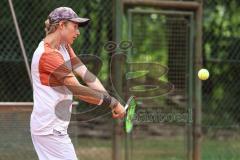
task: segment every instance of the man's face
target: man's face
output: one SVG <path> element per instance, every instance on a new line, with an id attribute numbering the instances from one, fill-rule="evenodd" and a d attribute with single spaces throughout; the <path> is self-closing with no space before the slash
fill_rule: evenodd
<path id="1" fill-rule="evenodd" d="M 67 21 L 63 26 L 61 31 L 62 39 L 62 40 L 68 44 L 72 44 L 76 38 L 80 35 L 80 33 L 79 29 L 78 24 L 70 21 Z"/>

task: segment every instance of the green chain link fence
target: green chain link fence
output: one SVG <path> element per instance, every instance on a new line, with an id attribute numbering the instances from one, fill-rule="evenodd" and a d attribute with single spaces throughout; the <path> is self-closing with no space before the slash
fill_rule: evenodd
<path id="1" fill-rule="evenodd" d="M 201 156 L 203 160 L 230 159 L 236 160 L 240 158 L 239 151 L 240 146 L 239 139 L 239 92 L 240 90 L 238 69 L 240 64 L 239 48 L 239 36 L 240 32 L 239 25 L 239 12 L 240 2 L 236 0 L 203 0 L 204 11 L 203 18 L 203 67 L 210 71 L 210 78 L 206 81 L 202 81 L 202 122 L 201 126 L 202 130 L 201 138 Z M 136 46 L 132 52 L 133 56 L 139 60 L 152 61 L 156 61 L 169 66 L 169 72 L 166 76 L 176 87 L 173 93 L 168 95 L 175 94 L 182 97 L 179 102 L 184 103 L 184 93 L 176 93 L 180 89 L 186 90 L 186 85 L 184 77 L 188 73 L 184 65 L 188 63 L 180 60 L 184 60 L 185 54 L 189 54 L 184 48 L 188 43 L 186 37 L 182 37 L 181 34 L 184 30 L 184 24 L 178 23 L 179 19 L 182 22 L 183 17 L 174 15 L 168 17 L 162 16 L 158 13 L 156 8 L 146 7 L 136 7 L 136 11 L 131 20 L 130 34 L 133 41 Z M 140 159 L 146 155 L 150 155 L 151 159 L 178 159 L 187 159 L 185 152 L 190 148 L 186 148 L 186 141 L 183 136 L 187 134 L 179 123 L 151 123 L 154 119 L 154 113 L 160 111 L 159 115 L 162 114 L 166 116 L 167 110 L 163 107 L 170 108 L 172 114 L 174 112 L 173 108 L 168 103 L 160 103 L 154 106 L 160 109 L 153 111 L 149 111 L 150 106 L 146 104 L 146 108 L 141 109 L 139 114 L 143 116 L 150 115 L 147 123 L 143 123 L 144 119 L 139 124 L 133 134 L 133 159 Z M 172 130 L 176 131 L 172 135 L 170 141 L 168 138 Z M 146 11 L 150 9 L 154 9 L 153 14 Z M 141 141 L 146 144 L 146 148 L 141 146 Z M 173 7 L 171 11 L 177 14 Z M 170 34 L 166 31 L 172 31 L 173 35 Z M 146 14 L 141 14 L 142 10 Z M 168 45 L 173 43 L 173 47 Z M 171 51 L 176 54 L 171 55 Z M 176 62 L 171 65 L 171 61 Z M 150 104 L 154 103 L 153 99 Z M 189 32 L 185 32 L 185 36 Z M 170 61 L 166 61 L 170 57 Z M 184 54 L 181 54 L 182 50 Z"/>
<path id="2" fill-rule="evenodd" d="M 39 43 L 45 36 L 44 27 L 44 22 L 47 18 L 48 14 L 54 9 L 61 6 L 67 6 L 72 8 L 79 15 L 83 17 L 87 17 L 91 19 L 90 23 L 86 28 L 80 29 L 80 36 L 73 45 L 73 47 L 77 55 L 84 54 L 89 54 L 100 57 L 103 62 L 108 62 L 109 55 L 104 51 L 103 46 L 107 41 L 113 40 L 114 35 L 113 26 L 114 10 L 113 6 L 114 4 L 112 0 L 71 1 L 67 0 L 58 1 L 58 0 L 45 1 L 41 0 L 13 0 L 13 4 L 27 54 L 29 64 L 31 63 L 31 59 L 34 51 L 37 47 Z M 0 62 L 1 68 L 0 75 L 0 102 L 33 102 L 31 85 L 27 74 L 19 43 L 9 5 L 7 0 L 2 0 L 0 3 L 1 12 L 0 29 L 1 34 L 0 39 Z M 111 159 L 112 150 L 111 148 L 112 126 L 112 120 L 106 110 L 95 109 L 94 106 L 89 106 L 82 103 L 79 105 L 85 114 L 82 116 L 73 118 L 69 128 L 69 133 L 75 146 L 76 152 L 80 159 L 85 160 L 95 159 L 104 160 Z M 30 136 L 29 126 L 30 112 L 23 112 L 22 112 L 19 106 L 17 111 L 4 111 L 0 113 L 0 160 L 33 160 L 38 158 L 33 148 Z M 94 72 L 100 70 L 98 76 L 107 87 L 108 85 L 108 64 L 104 63 L 101 68 L 94 68 L 94 65 L 90 66 L 90 70 Z M 97 114 L 104 115 L 103 117 L 93 120 Z"/>
<path id="3" fill-rule="evenodd" d="M 81 34 L 80 38 L 77 39 L 73 46 L 77 54 L 93 54 L 106 59 L 107 55 L 103 55 L 103 45 L 108 41 L 113 39 L 113 1 L 108 0 L 76 1 L 30 1 L 26 0 L 22 1 L 15 0 L 13 3 L 17 17 L 23 40 L 26 50 L 29 62 L 30 63 L 34 51 L 39 43 L 45 36 L 44 27 L 44 22 L 47 18 L 48 14 L 55 8 L 61 6 L 68 6 L 72 8 L 81 16 L 90 18 L 91 22 L 88 27 L 80 30 Z M 8 2 L 7 0 L 3 0 L 1 3 L 1 15 L 3 15 L 1 21 L 1 43 L 0 47 L 1 53 L 0 52 L 1 70 L 1 75 L 0 84 L 1 95 L 0 102 L 17 102 L 32 101 L 32 92 L 29 80 L 27 79 L 27 75 L 21 51 L 11 13 Z M 106 79 L 106 74 L 102 77 Z"/>
<path id="4" fill-rule="evenodd" d="M 203 31 L 204 31 L 203 38 L 204 45 L 203 50 L 204 65 L 210 72 L 210 77 L 208 81 L 203 82 L 203 95 L 202 99 L 203 105 L 203 114 L 202 112 L 203 119 L 202 126 L 203 130 L 202 155 L 202 159 L 229 159 L 236 160 L 240 158 L 239 149 L 240 149 L 239 136 L 240 131 L 239 128 L 239 122 L 240 102 L 239 98 L 240 88 L 239 74 L 238 72 L 240 65 L 240 49 L 239 45 L 240 39 L 240 26 L 239 28 L 240 21 L 239 16 L 240 2 L 236 0 L 204 0 Z"/>
<path id="5" fill-rule="evenodd" d="M 239 108 L 240 104 L 239 97 L 240 91 L 239 76 L 238 72 L 240 65 L 240 25 L 239 13 L 240 7 L 240 2 L 237 0 L 204 0 L 203 31 L 203 66 L 210 71 L 210 78 L 202 83 L 202 137 L 202 151 L 201 155 L 203 160 L 223 160 L 227 159 L 236 160 L 240 159 L 239 148 L 240 150 L 239 135 Z M 30 64 L 32 55 L 38 44 L 44 36 L 44 22 L 50 11 L 59 6 L 67 6 L 72 7 L 80 16 L 91 18 L 91 23 L 87 28 L 80 30 L 81 34 L 73 46 L 77 54 L 91 54 L 96 55 L 102 58 L 105 63 L 109 58 L 103 49 L 104 43 L 114 39 L 114 12 L 113 8 L 114 4 L 112 0 L 69 1 L 65 0 L 58 1 L 54 0 L 50 1 L 43 1 L 13 0 L 13 2 L 22 36 L 27 53 L 28 59 Z M 1 8 L 0 33 L 1 31 L 0 42 L 0 61 L 1 68 L 0 75 L 0 102 L 32 102 L 32 91 L 23 60 L 18 40 L 13 21 L 7 0 L 2 0 L 0 4 Z M 186 143 L 187 136 L 185 130 L 185 125 L 158 123 L 144 123 L 139 122 L 134 130 L 133 153 L 133 159 L 186 159 L 185 153 L 187 152 Z M 70 131 L 77 153 L 82 160 L 99 159 L 111 159 L 111 141 L 112 123 L 109 116 L 88 122 L 89 116 L 81 117 L 78 121 L 80 125 L 76 128 L 76 122 L 71 123 L 70 127 Z M 33 148 L 29 134 L 29 119 L 30 113 L 22 112 L 7 113 L 3 112 L 0 115 L 0 159 L 18 160 L 37 159 L 36 155 Z M 160 55 L 147 57 L 149 61 L 161 59 L 163 63 L 169 64 L 169 77 L 165 76 L 163 80 L 171 80 L 179 90 L 174 90 L 175 93 L 186 87 L 184 83 L 183 74 L 185 67 L 186 57 L 182 53 L 186 53 L 183 46 L 185 38 L 184 22 L 180 28 L 173 24 L 168 30 L 172 30 L 176 31 L 175 37 L 176 43 L 172 42 L 173 45 L 179 45 L 178 56 L 173 57 L 170 63 Z M 135 36 L 146 37 L 145 41 L 140 41 L 139 38 L 132 39 L 135 46 L 134 51 L 145 54 L 145 49 L 144 45 L 148 44 L 148 52 L 153 53 L 156 51 L 165 52 L 164 48 L 158 48 L 168 44 L 166 39 L 164 33 L 156 33 L 152 32 L 144 33 L 151 25 L 152 21 L 147 22 L 141 22 L 143 17 L 136 15 L 133 23 L 136 27 L 135 31 L 139 30 L 145 23 L 149 24 L 144 27 L 139 32 L 134 32 Z M 181 108 L 181 100 L 177 106 L 165 99 L 161 99 L 155 103 L 160 103 L 161 112 L 176 111 L 180 113 L 185 113 L 186 108 Z M 108 65 L 104 64 L 99 76 L 107 86 L 108 79 Z M 165 22 L 163 17 L 155 27 L 164 27 Z M 148 37 L 155 37 L 154 42 L 160 42 L 154 44 L 146 38 Z M 170 106 L 167 109 L 161 108 L 161 105 L 166 105 Z M 174 59 L 180 59 L 179 63 L 174 63 Z M 175 17 L 168 17 L 170 26 L 171 20 Z M 180 15 L 174 20 L 182 20 Z M 140 59 L 145 59 L 147 55 L 143 57 L 136 57 Z M 155 15 L 151 15 L 150 19 L 154 19 Z M 123 40 L 129 40 L 125 36 Z M 151 31 L 155 31 L 154 26 Z M 183 92 L 181 95 L 186 96 Z"/>
<path id="6" fill-rule="evenodd" d="M 150 97 L 150 99 L 143 99 L 138 107 L 137 116 L 137 125 L 132 135 L 133 140 L 132 159 L 137 159 L 141 160 L 150 159 L 152 160 L 163 159 L 167 160 L 176 159 L 182 160 L 187 158 L 187 131 L 188 117 L 191 117 L 188 111 L 188 100 L 190 96 L 188 91 L 190 78 L 185 75 L 189 73 L 190 60 L 190 56 L 191 35 L 192 37 L 191 29 L 193 26 L 192 14 L 187 12 L 175 11 L 167 11 L 146 8 L 142 7 L 143 8 L 133 8 L 127 11 L 128 13 L 129 37 L 134 43 L 134 48 L 131 53 L 132 60 L 135 62 L 153 62 L 163 65 L 156 68 L 149 68 L 149 71 L 154 75 L 147 85 L 154 85 L 154 78 L 159 78 L 163 82 L 169 82 L 173 84 L 174 88 L 170 93 L 157 97 Z M 163 75 L 157 74 L 157 70 L 161 70 L 163 66 L 169 68 L 168 73 Z M 164 83 L 159 83 L 159 91 L 164 85 Z M 145 94 L 148 98 L 150 95 Z"/>

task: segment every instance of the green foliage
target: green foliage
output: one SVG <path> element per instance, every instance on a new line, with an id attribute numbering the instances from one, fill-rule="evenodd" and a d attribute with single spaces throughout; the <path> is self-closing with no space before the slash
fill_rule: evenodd
<path id="1" fill-rule="evenodd" d="M 203 22 L 204 26 L 204 45 L 203 49 L 204 53 L 204 67 L 208 68 L 210 72 L 210 79 L 203 83 L 203 118 L 204 124 L 211 125 L 229 126 L 238 124 L 240 119 L 238 114 L 240 104 L 238 96 L 240 92 L 239 74 L 236 72 L 239 70 L 240 60 L 239 52 L 240 32 L 240 18 L 239 20 L 240 12 L 240 2 L 237 0 L 233 0 L 229 1 L 225 0 L 208 0 L 204 2 L 204 16 Z"/>

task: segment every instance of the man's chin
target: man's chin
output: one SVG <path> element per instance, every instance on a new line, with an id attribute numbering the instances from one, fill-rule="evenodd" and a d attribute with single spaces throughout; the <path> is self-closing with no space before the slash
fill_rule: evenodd
<path id="1" fill-rule="evenodd" d="M 74 41 L 69 41 L 69 43 L 68 44 L 72 45 Z"/>

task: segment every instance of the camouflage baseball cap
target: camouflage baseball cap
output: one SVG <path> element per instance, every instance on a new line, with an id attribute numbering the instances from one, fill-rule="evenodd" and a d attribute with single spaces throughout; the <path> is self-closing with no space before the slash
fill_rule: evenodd
<path id="1" fill-rule="evenodd" d="M 89 19 L 87 18 L 82 18 L 77 15 L 71 8 L 67 7 L 61 7 L 54 9 L 49 15 L 48 17 L 50 22 L 51 23 L 56 23 L 62 20 L 67 20 L 75 22 L 79 24 L 79 27 L 83 27 L 87 25 L 89 21 Z"/>

